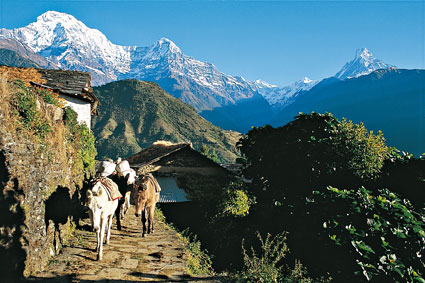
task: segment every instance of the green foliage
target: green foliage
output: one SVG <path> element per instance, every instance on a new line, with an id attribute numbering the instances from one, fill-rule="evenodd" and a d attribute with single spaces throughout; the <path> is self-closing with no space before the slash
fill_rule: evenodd
<path id="1" fill-rule="evenodd" d="M 310 114 L 301 114 L 293 121 L 282 127 L 275 128 L 268 126 L 253 129 L 244 136 L 237 145 L 246 159 L 246 165 L 243 171 L 245 177 L 253 180 L 252 188 L 257 196 L 264 202 L 277 205 L 299 198 L 304 198 L 310 194 L 313 188 L 325 187 L 329 185 L 342 185 L 346 187 L 354 186 L 374 180 L 380 173 L 385 159 L 389 154 L 381 132 L 375 135 L 365 129 L 363 124 L 357 125 L 345 120 L 341 122 L 330 113 L 320 114 L 314 112 Z"/>
<path id="2" fill-rule="evenodd" d="M 421 212 L 415 210 L 407 199 L 403 199 L 386 189 L 379 190 L 379 192 L 373 193 L 363 187 L 357 190 L 341 190 L 330 186 L 325 192 L 315 192 L 314 202 L 310 202 L 308 206 L 314 207 L 313 213 L 318 214 L 323 221 L 322 228 L 325 233 L 320 233 L 318 239 L 322 245 L 328 243 L 329 251 L 335 248 L 346 255 L 340 254 L 339 259 L 355 261 L 355 265 L 346 264 L 347 269 L 342 272 L 346 276 L 345 280 L 355 280 L 360 281 L 359 277 L 374 282 L 425 282 L 424 278 L 425 262 L 425 225 L 423 221 L 425 215 Z"/>
<path id="3" fill-rule="evenodd" d="M 202 274 L 209 274 L 207 275 L 213 274 L 212 262 L 206 250 L 203 250 L 201 246 L 201 242 L 197 240 L 197 236 L 192 236 L 186 232 L 182 232 L 183 241 L 187 255 L 188 253 L 187 265 L 186 269 L 188 274 L 192 276 Z"/>
<path id="4" fill-rule="evenodd" d="M 243 183 L 239 182 L 235 183 L 236 182 L 231 182 L 229 186 L 225 190 L 220 198 L 218 208 L 218 212 L 220 216 L 244 217 L 244 216 L 248 215 L 250 207 L 255 202 L 249 198 L 243 187 Z"/>
<path id="5" fill-rule="evenodd" d="M 22 81 L 16 81 L 15 83 L 18 91 L 14 94 L 13 101 L 14 106 L 16 107 L 21 125 L 27 130 L 33 132 L 35 136 L 43 140 L 51 130 L 51 127 L 47 119 L 37 110 L 36 101 L 37 99 L 36 94 L 33 89 L 26 87 Z"/>
<path id="6" fill-rule="evenodd" d="M 346 162 L 347 169 L 353 173 L 353 175 L 362 179 L 376 179 L 381 172 L 384 162 L 390 155 L 390 149 L 386 146 L 382 131 L 379 131 L 375 136 L 372 131 L 368 132 L 363 123 L 357 124 L 352 123 L 352 121 L 348 121 L 344 118 L 341 123 L 337 124 L 334 129 L 335 136 L 334 137 L 332 143 L 335 149 L 335 153 L 339 154 L 339 158 L 342 162 Z"/>
<path id="7" fill-rule="evenodd" d="M 278 264 L 289 251 L 285 242 L 286 238 L 285 233 L 278 234 L 277 236 L 273 237 L 269 234 L 267 234 L 265 241 L 257 231 L 257 237 L 261 244 L 261 252 L 258 256 L 253 247 L 251 247 L 250 256 L 242 243 L 244 263 L 244 269 L 234 277 L 235 281 L 238 282 L 278 282 L 283 272 L 283 266 Z"/>
<path id="8" fill-rule="evenodd" d="M 315 280 L 307 276 L 307 272 L 306 268 L 302 266 L 300 262 L 296 261 L 293 269 L 284 265 L 282 261 L 289 252 L 289 249 L 286 243 L 286 233 L 280 233 L 273 237 L 269 233 L 264 240 L 260 233 L 256 232 L 257 237 L 260 242 L 260 251 L 258 254 L 252 246 L 249 254 L 242 243 L 244 266 L 240 272 L 235 273 L 231 276 L 234 282 L 259 282 L 270 283 L 274 282 L 291 283 L 301 283 L 324 282 L 328 281 L 323 279 Z"/>
<path id="9" fill-rule="evenodd" d="M 65 107 L 64 120 L 69 132 L 67 139 L 77 149 L 78 153 L 78 158 L 76 162 L 77 164 L 80 163 L 77 167 L 88 177 L 93 174 L 94 170 L 95 161 L 95 157 L 97 153 L 95 146 L 95 138 L 93 134 L 87 126 L 83 123 L 78 123 L 77 118 L 77 113 L 69 107 Z"/>
<path id="10" fill-rule="evenodd" d="M 200 149 L 201 154 L 202 154 L 216 163 L 219 164 L 221 163 L 221 161 L 217 154 L 216 150 L 213 147 L 212 149 L 206 145 L 205 144 L 201 146 L 201 151 Z"/>

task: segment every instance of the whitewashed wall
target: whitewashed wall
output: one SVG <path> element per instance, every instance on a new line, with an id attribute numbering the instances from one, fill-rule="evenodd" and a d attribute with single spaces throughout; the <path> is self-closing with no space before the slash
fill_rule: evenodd
<path id="1" fill-rule="evenodd" d="M 69 106 L 70 107 L 78 114 L 78 119 L 77 117 L 78 122 L 82 123 L 86 123 L 87 126 L 90 130 L 91 120 L 91 106 L 89 102 L 86 102 L 79 99 L 67 96 L 59 96 L 66 100 L 66 102 L 65 106 Z"/>

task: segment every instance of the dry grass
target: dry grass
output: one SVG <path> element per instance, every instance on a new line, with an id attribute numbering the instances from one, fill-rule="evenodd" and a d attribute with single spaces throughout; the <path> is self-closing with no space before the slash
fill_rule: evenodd
<path id="1" fill-rule="evenodd" d="M 7 77 L 7 73 L 0 73 L 0 126 L 6 129 L 11 132 L 16 132 L 16 117 L 12 115 L 11 108 L 11 103 L 13 92 L 12 87 L 8 81 Z"/>
<path id="2" fill-rule="evenodd" d="M 35 69 L 31 68 L 21 68 L 5 66 L 0 66 L 0 75 L 2 76 L 4 75 L 8 82 L 9 81 L 22 80 L 25 84 L 26 86 L 30 86 L 30 80 L 39 84 L 43 84 L 46 83 L 46 80 L 42 78 L 41 74 Z"/>

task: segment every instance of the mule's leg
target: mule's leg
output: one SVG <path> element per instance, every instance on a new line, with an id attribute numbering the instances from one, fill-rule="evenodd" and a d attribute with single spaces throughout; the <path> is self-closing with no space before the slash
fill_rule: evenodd
<path id="1" fill-rule="evenodd" d="M 154 231 L 154 217 L 155 207 L 154 205 L 150 207 L 149 208 L 149 212 L 148 229 L 148 234 L 153 233 Z"/>
<path id="2" fill-rule="evenodd" d="M 113 214 L 109 215 L 108 218 L 107 232 L 106 239 L 106 244 L 109 244 L 110 238 L 111 228 L 112 226 Z"/>
<path id="3" fill-rule="evenodd" d="M 99 243 L 100 241 L 99 252 L 98 250 L 97 260 L 102 260 L 103 256 L 103 242 L 105 234 L 106 225 L 107 223 L 107 219 L 102 217 L 101 219 L 100 236 Z"/>
<path id="4" fill-rule="evenodd" d="M 145 237 L 146 231 L 146 206 L 143 210 L 142 208 L 142 222 L 143 228 L 142 237 Z"/>
<path id="5" fill-rule="evenodd" d="M 122 209 L 120 204 L 118 204 L 118 208 L 115 210 L 115 214 L 117 221 L 117 228 L 120 232 L 121 230 L 121 222 L 120 213 L 121 209 Z M 112 220 L 112 217 L 111 218 Z"/>
<path id="6" fill-rule="evenodd" d="M 126 192 L 124 199 L 125 203 L 124 213 L 125 215 L 130 207 L 130 201 L 131 191 L 127 191 L 129 192 Z"/>

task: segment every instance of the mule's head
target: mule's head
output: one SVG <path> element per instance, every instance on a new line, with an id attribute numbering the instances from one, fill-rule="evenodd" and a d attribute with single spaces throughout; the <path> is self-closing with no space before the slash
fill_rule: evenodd
<path id="1" fill-rule="evenodd" d="M 141 215 L 142 210 L 146 207 L 147 198 L 148 182 L 149 180 L 147 176 L 143 176 L 138 179 L 132 184 L 130 185 L 132 188 L 132 197 L 135 204 L 136 209 L 135 213 L 137 217 Z"/>
<path id="2" fill-rule="evenodd" d="M 102 191 L 100 187 L 100 182 L 96 182 L 92 189 L 87 190 L 87 206 L 89 209 L 89 214 L 92 226 L 95 231 L 98 231 L 100 228 L 100 222 L 102 206 L 101 203 L 98 198 L 102 195 Z"/>

